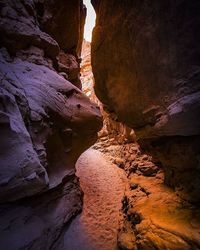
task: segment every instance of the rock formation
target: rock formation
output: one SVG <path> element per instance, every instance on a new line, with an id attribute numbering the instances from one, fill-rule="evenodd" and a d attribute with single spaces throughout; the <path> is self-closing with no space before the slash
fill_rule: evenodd
<path id="1" fill-rule="evenodd" d="M 79 59 L 83 33 L 83 28 L 86 11 L 81 0 L 69 1 L 8 0 L 0 2 L 0 130 L 1 137 L 0 150 L 0 203 L 0 223 L 1 227 L 0 241 L 2 249 L 48 249 L 53 248 L 69 220 L 82 210 L 82 193 L 80 189 L 78 179 L 75 175 L 75 163 L 80 154 L 87 148 L 94 143 L 97 137 L 97 133 L 102 124 L 99 108 L 86 97 L 80 90 L 79 69 Z"/>
<path id="2" fill-rule="evenodd" d="M 102 137 L 103 144 L 111 147 L 104 150 L 109 154 L 114 152 L 115 163 L 126 171 L 129 183 L 124 197 L 122 212 L 123 216 L 118 237 L 119 249 L 161 249 L 185 249 L 200 249 L 200 239 L 199 235 L 200 223 L 198 205 L 200 201 L 200 174 L 199 170 L 200 166 L 200 80 L 199 47 L 200 35 L 198 27 L 200 23 L 199 18 L 200 5 L 199 1 L 142 1 L 132 0 L 120 1 L 92 0 L 97 16 L 96 25 L 93 31 L 92 52 L 92 65 L 95 81 L 95 93 L 108 112 L 115 115 L 117 120 L 126 124 L 135 131 L 142 150 L 148 154 L 143 156 L 138 147 L 126 145 L 122 148 L 115 150 L 112 145 L 117 143 Z"/>
<path id="3" fill-rule="evenodd" d="M 91 43 L 85 40 L 83 41 L 81 57 L 82 58 L 81 67 L 81 77 L 80 77 L 82 84 L 82 90 L 90 99 L 99 105 L 103 118 L 103 126 L 102 130 L 98 133 L 98 136 L 101 137 L 107 135 L 112 138 L 115 138 L 116 141 L 123 143 L 126 141 L 134 141 L 135 139 L 135 135 L 133 129 L 129 128 L 125 123 L 119 122 L 115 113 L 106 112 L 105 108 L 99 100 L 96 95 L 94 91 L 94 87 L 95 83 L 91 64 Z"/>
<path id="4" fill-rule="evenodd" d="M 170 187 L 163 185 L 164 179 L 163 167 L 154 162 L 151 156 L 147 154 L 142 154 L 139 145 L 135 143 L 118 144 L 115 140 L 110 139 L 106 137 L 102 137 L 93 147 L 93 148 L 102 152 L 112 163 L 116 164 L 119 168 L 124 170 L 127 176 L 126 186 L 122 203 L 121 219 L 119 223 L 118 244 L 119 249 L 126 250 L 138 250 L 142 249 L 146 250 L 153 249 L 157 249 L 161 250 L 165 249 L 174 250 L 178 249 L 185 250 L 191 249 L 192 250 L 200 249 L 200 210 L 196 207 L 178 197 L 174 191 Z"/>
<path id="5" fill-rule="evenodd" d="M 95 101 L 97 104 L 98 100 L 94 92 L 94 79 L 92 71 L 91 62 L 91 44 L 88 40 L 87 42 L 84 38 L 82 45 L 81 56 L 82 59 L 80 67 L 81 67 L 81 75 L 80 77 L 82 85 L 82 89 L 85 94 L 91 99 Z"/>
<path id="6" fill-rule="evenodd" d="M 97 14 L 96 26 L 93 32 L 92 51 L 92 64 L 95 81 L 95 90 L 97 96 L 110 112 L 114 112 L 118 119 L 134 129 L 143 148 L 159 159 L 165 169 L 165 183 L 172 187 L 185 199 L 195 203 L 200 201 L 199 190 L 199 181 L 200 177 L 199 164 L 200 148 L 199 144 L 200 124 L 200 86 L 199 82 L 200 68 L 198 56 L 200 51 L 199 46 L 200 37 L 199 28 L 199 17 L 200 5 L 199 1 L 156 1 L 152 2 L 147 0 L 141 1 L 120 1 L 92 0 Z"/>

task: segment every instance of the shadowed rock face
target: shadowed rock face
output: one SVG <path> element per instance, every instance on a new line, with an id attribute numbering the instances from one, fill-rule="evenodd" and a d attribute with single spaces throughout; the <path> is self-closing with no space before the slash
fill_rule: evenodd
<path id="1" fill-rule="evenodd" d="M 103 119 L 103 126 L 101 130 L 98 134 L 99 139 L 101 137 L 108 136 L 112 138 L 114 137 L 115 142 L 123 143 L 129 141 L 134 141 L 135 139 L 134 131 L 125 125 L 125 124 L 118 122 L 117 118 L 115 113 L 106 112 L 102 104 L 98 99 L 95 94 L 94 89 L 94 79 L 92 71 L 91 60 L 91 43 L 85 40 L 84 39 L 82 46 L 82 50 L 81 55 L 82 59 L 81 66 L 81 73 L 82 91 L 93 101 L 99 105 Z"/>
<path id="2" fill-rule="evenodd" d="M 1 136 L 0 151 L 0 203 L 5 203 L 0 206 L 1 244 L 4 249 L 17 249 L 25 247 L 32 249 L 48 249 L 52 247 L 61 234 L 65 224 L 82 209 L 82 193 L 80 189 L 78 179 L 75 175 L 75 162 L 82 152 L 94 143 L 102 124 L 99 108 L 86 97 L 75 85 L 79 85 L 79 55 L 85 12 L 82 2 L 77 0 L 73 4 L 69 1 L 36 1 L 10 0 L 0 2 L 0 30 L 1 34 L 0 43 L 0 132 Z M 5 234 L 1 233 L 7 228 Z M 6 205 L 5 202 L 13 202 Z"/>
<path id="3" fill-rule="evenodd" d="M 3 140 L 1 151 L 3 153 L 1 159 L 1 192 L 0 196 L 2 201 L 9 200 L 15 200 L 21 197 L 28 196 L 38 192 L 45 188 L 58 185 L 67 172 L 67 169 L 73 169 L 77 157 L 90 145 L 95 141 L 96 133 L 102 124 L 98 107 L 90 102 L 86 96 L 62 76 L 57 73 L 54 67 L 56 62 L 58 62 L 56 57 L 48 58 L 48 50 L 52 45 L 59 51 L 59 46 L 63 49 L 63 38 L 58 35 L 61 33 L 54 34 L 54 26 L 61 25 L 61 21 L 54 16 L 53 19 L 53 30 L 46 29 L 58 39 L 58 43 L 48 34 L 43 32 L 40 24 L 41 18 L 53 16 L 55 9 L 52 7 L 55 1 L 51 1 L 50 7 L 45 9 L 47 2 L 41 2 L 39 7 L 37 2 L 31 1 L 25 3 L 22 1 L 9 1 L 2 5 L 1 11 L 2 15 L 1 29 L 4 34 L 2 44 L 5 47 L 1 49 L 0 58 L 1 62 L 0 66 L 1 80 L 1 125 Z M 73 40 L 74 46 L 79 47 L 81 17 L 75 23 L 72 23 L 69 29 L 75 28 L 74 32 L 77 38 Z M 75 51 L 70 52 L 70 44 L 68 54 L 63 53 L 67 58 L 77 64 Z M 80 15 L 80 11 L 82 4 L 78 0 L 76 10 Z M 74 78 L 79 76 L 79 70 L 76 69 L 74 74 Z M 73 15 L 74 10 L 72 7 L 69 17 Z M 63 20 L 64 30 L 68 24 Z M 38 43 L 38 47 L 34 42 L 35 35 Z M 67 2 L 66 7 L 61 0 L 63 8 L 69 7 Z M 14 41 L 17 35 L 18 41 Z M 19 43 L 21 48 L 17 47 Z M 47 11 L 49 15 L 45 14 Z M 70 21 L 65 17 L 68 22 Z"/>
<path id="4" fill-rule="evenodd" d="M 51 68 L 44 65 L 38 65 L 32 62 L 22 60 L 19 58 L 12 59 L 3 51 L 0 68 L 1 72 L 1 101 L 2 107 L 1 118 L 3 141 L 1 151 L 3 155 L 1 159 L 1 196 L 6 200 L 15 199 L 35 193 L 48 186 L 46 185 L 54 186 L 58 185 L 66 174 L 73 169 L 77 158 L 85 149 L 95 141 L 96 133 L 101 124 L 98 107 L 90 102 L 80 91 Z"/>
<path id="5" fill-rule="evenodd" d="M 68 0 L 63 0 L 57 1 L 53 0 L 47 1 L 43 0 L 36 3 L 36 10 L 38 14 L 39 18 L 39 22 L 43 31 L 47 32 L 49 34 L 57 41 L 59 45 L 65 52 L 70 51 L 76 52 L 80 55 L 83 36 L 83 31 L 86 13 L 86 9 L 81 0 L 76 0 L 72 1 Z"/>
<path id="6" fill-rule="evenodd" d="M 199 190 L 199 154 L 199 142 L 193 141 L 191 136 L 197 137 L 200 133 L 200 91 L 200 85 L 199 81 L 200 73 L 199 55 L 200 51 L 199 46 L 200 39 L 199 26 L 199 17 L 200 5 L 199 1 L 156 1 L 152 2 L 147 0 L 141 1 L 114 1 L 97 0 L 92 1 L 97 13 L 97 19 L 96 26 L 93 32 L 92 51 L 92 65 L 96 84 L 95 89 L 98 98 L 106 105 L 108 110 L 116 113 L 119 119 L 135 130 L 142 145 L 161 161 L 165 169 L 166 175 L 166 183 L 182 191 L 181 195 L 192 202 L 200 201 L 196 194 Z M 195 179 L 193 188 L 188 187 L 188 182 L 192 183 Z M 161 142 L 161 146 L 154 147 Z"/>

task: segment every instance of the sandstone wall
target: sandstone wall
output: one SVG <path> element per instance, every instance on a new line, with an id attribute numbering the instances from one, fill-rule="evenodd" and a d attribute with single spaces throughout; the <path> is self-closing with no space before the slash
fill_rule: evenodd
<path id="1" fill-rule="evenodd" d="M 0 2 L 0 133 L 1 137 L 0 150 L 0 206 L 1 215 L 0 220 L 0 241 L 2 249 L 49 249 L 53 247 L 64 229 L 65 224 L 82 209 L 82 193 L 79 186 L 79 182 L 75 174 L 75 162 L 82 152 L 95 142 L 97 134 L 102 124 L 99 108 L 86 97 L 76 86 L 80 87 L 79 72 L 79 63 L 80 47 L 82 42 L 85 13 L 85 8 L 81 0 L 67 1 L 9 0 Z"/>
<path id="2" fill-rule="evenodd" d="M 99 137 L 102 137 L 107 136 L 115 139 L 116 142 L 123 143 L 126 141 L 134 141 L 135 139 L 135 135 L 133 129 L 131 129 L 123 123 L 119 122 L 115 114 L 116 113 L 110 113 L 107 109 L 107 112 L 105 108 L 99 100 L 96 95 L 94 89 L 95 82 L 92 70 L 91 61 L 91 43 L 85 40 L 83 42 L 81 56 L 82 60 L 81 65 L 81 77 L 80 77 L 82 84 L 82 91 L 93 101 L 100 107 L 100 110 L 103 117 L 103 126 L 101 130 L 98 134 Z"/>
<path id="3" fill-rule="evenodd" d="M 142 146 L 161 161 L 165 169 L 165 182 L 174 188 L 183 197 L 193 202 L 199 201 L 199 162 L 200 148 L 199 144 L 200 124 L 200 84 L 199 80 L 200 70 L 199 55 L 200 51 L 199 46 L 200 39 L 199 26 L 200 22 L 199 17 L 200 5 L 199 1 L 173 1 L 167 0 L 157 1 L 142 0 L 144 1 L 130 0 L 120 1 L 92 0 L 97 14 L 96 26 L 93 32 L 92 51 L 92 64 L 95 81 L 95 91 L 97 96 L 110 112 L 114 112 L 119 120 L 126 123 L 130 127 L 134 129 Z"/>

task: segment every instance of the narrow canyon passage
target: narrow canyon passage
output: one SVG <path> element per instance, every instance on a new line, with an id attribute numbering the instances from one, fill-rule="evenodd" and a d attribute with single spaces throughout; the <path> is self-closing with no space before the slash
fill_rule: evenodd
<path id="1" fill-rule="evenodd" d="M 119 219 L 122 199 L 124 195 L 125 183 L 125 179 L 126 179 L 124 171 L 108 161 L 103 154 L 98 151 L 93 149 L 89 149 L 81 155 L 76 165 L 77 170 L 77 174 L 80 178 L 81 187 L 84 193 L 84 204 L 82 213 L 73 220 L 64 236 L 64 245 L 59 249 L 82 250 L 112 250 L 117 249 L 117 236 Z"/>
<path id="2" fill-rule="evenodd" d="M 0 5 L 0 197 L 0 250 L 200 250 L 200 78 L 200 17 L 200 0 L 159 1 L 109 0 L 29 0 L 1 0 Z"/>

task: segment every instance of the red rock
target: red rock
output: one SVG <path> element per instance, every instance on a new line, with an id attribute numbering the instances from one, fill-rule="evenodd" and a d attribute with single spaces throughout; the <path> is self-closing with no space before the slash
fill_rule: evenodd
<path id="1" fill-rule="evenodd" d="M 151 5 L 148 0 L 142 1 L 126 1 L 125 5 L 123 1 L 92 0 L 97 14 L 96 25 L 93 32 L 92 47 L 92 65 L 95 81 L 95 91 L 98 98 L 103 103 L 107 110 L 112 111 L 119 121 L 124 123 L 135 131 L 140 144 L 153 156 L 158 158 L 164 167 L 166 175 L 166 183 L 174 188 L 179 187 L 183 189 L 182 196 L 192 202 L 199 202 L 199 184 L 200 175 L 198 164 L 200 153 L 200 118 L 200 90 L 199 77 L 200 73 L 198 55 L 200 51 L 199 44 L 200 38 L 199 27 L 200 23 L 199 18 L 200 5 L 198 0 L 177 2 L 163 1 L 156 1 Z M 191 189 L 187 183 L 191 183 Z"/>

